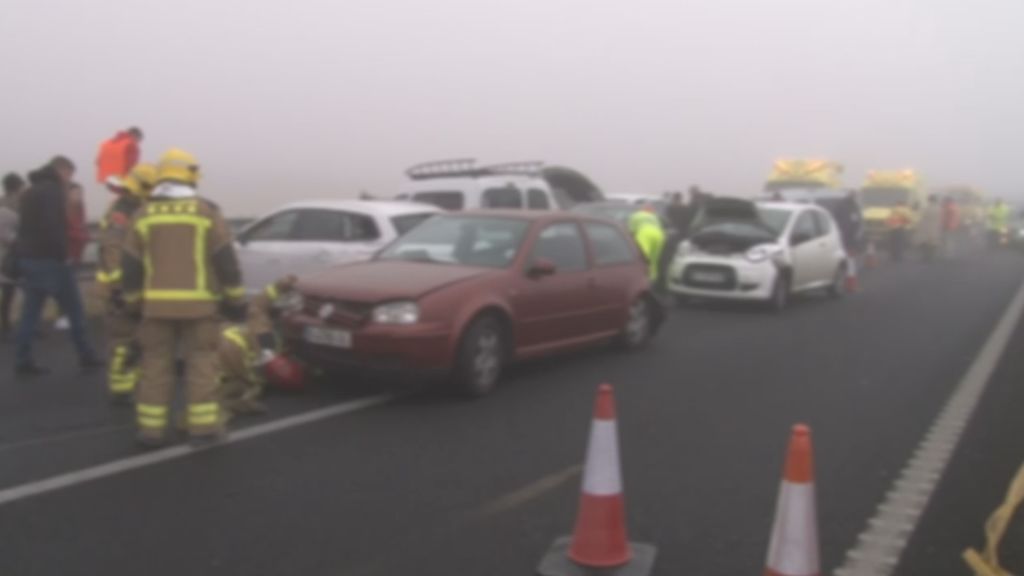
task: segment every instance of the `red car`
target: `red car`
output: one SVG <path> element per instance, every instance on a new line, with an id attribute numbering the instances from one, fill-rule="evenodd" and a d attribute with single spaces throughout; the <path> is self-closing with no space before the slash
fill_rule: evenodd
<path id="1" fill-rule="evenodd" d="M 655 334 L 663 318 L 663 310 L 652 293 L 643 256 L 623 231 L 610 222 L 571 213 L 490 211 L 446 214 L 429 219 L 376 255 L 371 261 L 335 267 L 300 281 L 301 310 L 289 316 L 286 332 L 291 348 L 306 361 L 327 368 L 355 367 L 403 372 L 419 378 L 438 373 L 452 380 L 465 395 L 480 396 L 493 389 L 506 363 L 616 340 L 625 348 L 640 348 Z"/>

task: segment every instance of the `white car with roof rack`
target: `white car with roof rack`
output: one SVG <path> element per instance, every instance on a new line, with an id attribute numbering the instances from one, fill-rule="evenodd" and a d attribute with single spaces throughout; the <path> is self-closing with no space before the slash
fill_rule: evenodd
<path id="1" fill-rule="evenodd" d="M 559 210 L 570 208 L 578 203 L 604 200 L 602 192 L 591 180 L 578 171 L 563 166 L 551 166 L 541 162 L 515 162 L 481 166 L 471 159 L 457 159 L 431 162 L 416 165 L 406 171 L 407 180 L 400 189 L 397 199 L 431 204 L 448 211 L 496 209 Z"/>
<path id="2" fill-rule="evenodd" d="M 837 298 L 844 293 L 848 261 L 837 226 L 828 211 L 812 203 L 778 202 L 757 202 L 736 198 L 716 198 L 709 201 L 690 238 L 681 243 L 668 271 L 667 288 L 682 301 L 705 298 L 766 302 L 776 309 L 785 308 L 792 294 L 824 289 Z"/>
<path id="3" fill-rule="evenodd" d="M 408 202 L 353 200 L 320 200 L 292 203 L 279 208 L 252 223 L 237 235 L 237 250 L 246 288 L 251 293 L 288 274 L 303 275 L 334 265 L 367 260 L 382 248 L 441 210 L 436 207 Z"/>

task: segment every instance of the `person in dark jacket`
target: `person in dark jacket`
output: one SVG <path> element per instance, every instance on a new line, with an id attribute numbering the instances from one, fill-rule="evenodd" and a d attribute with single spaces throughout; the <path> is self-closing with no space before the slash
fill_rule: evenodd
<path id="1" fill-rule="evenodd" d="M 831 212 L 839 228 L 845 250 L 852 256 L 858 255 L 864 249 L 864 232 L 862 212 L 860 204 L 854 191 L 848 191 L 846 195 L 839 201 L 835 205 Z"/>
<path id="2" fill-rule="evenodd" d="M 20 375 L 31 375 L 46 372 L 33 361 L 32 343 L 46 300 L 51 297 L 55 299 L 63 315 L 67 317 L 71 326 L 70 333 L 78 352 L 80 363 L 83 368 L 94 368 L 103 365 L 88 339 L 81 296 L 69 258 L 67 228 L 67 192 L 75 170 L 74 164 L 67 158 L 58 156 L 47 165 L 29 175 L 30 187 L 21 200 L 18 236 L 18 252 L 23 280 L 24 303 L 16 336 L 16 353 L 15 372 Z"/>
<path id="3" fill-rule="evenodd" d="M 17 277 L 6 277 L 4 272 L 16 273 L 16 268 L 11 271 L 7 270 L 9 257 L 12 264 L 16 258 L 14 250 L 18 226 L 18 213 L 19 199 L 25 187 L 25 183 L 21 176 L 15 173 L 9 173 L 3 179 L 3 198 L 0 198 L 0 267 L 0 313 L 0 338 L 7 338 L 11 329 L 11 315 L 16 289 Z"/>

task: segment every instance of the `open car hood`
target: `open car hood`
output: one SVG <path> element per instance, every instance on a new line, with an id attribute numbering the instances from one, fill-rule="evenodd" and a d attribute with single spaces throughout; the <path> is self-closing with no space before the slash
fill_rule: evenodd
<path id="1" fill-rule="evenodd" d="M 734 198 L 713 198 L 705 205 L 701 220 L 690 239 L 691 244 L 702 251 L 714 254 L 731 254 L 744 252 L 754 246 L 778 243 L 777 234 L 762 222 L 756 204 L 749 200 Z"/>

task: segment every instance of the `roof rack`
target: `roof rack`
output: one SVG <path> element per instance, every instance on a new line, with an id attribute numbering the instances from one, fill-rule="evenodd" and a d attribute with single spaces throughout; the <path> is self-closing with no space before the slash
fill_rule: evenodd
<path id="1" fill-rule="evenodd" d="M 530 161 L 510 162 L 478 167 L 475 159 L 451 159 L 421 163 L 410 168 L 405 172 L 409 178 L 415 180 L 421 180 L 441 178 L 473 177 L 509 175 L 539 176 L 546 163 L 539 161 Z"/>

